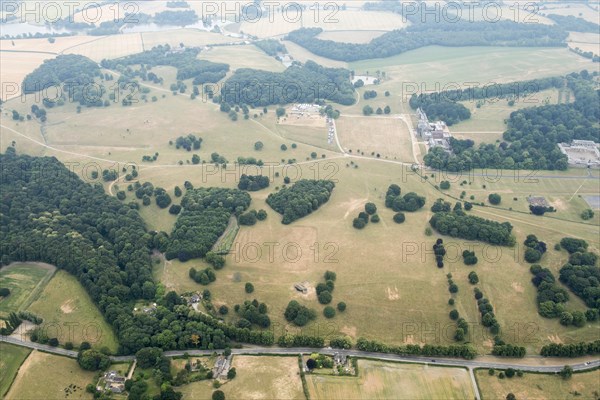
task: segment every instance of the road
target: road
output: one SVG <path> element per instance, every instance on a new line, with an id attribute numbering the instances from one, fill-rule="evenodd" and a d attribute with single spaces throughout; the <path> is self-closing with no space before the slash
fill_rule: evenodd
<path id="1" fill-rule="evenodd" d="M 232 354 L 239 355 L 289 355 L 308 354 L 316 352 L 328 355 L 332 355 L 337 352 L 342 352 L 349 356 L 379 360 L 435 365 L 462 367 L 471 369 L 478 368 L 490 368 L 501 369 L 512 368 L 532 372 L 554 373 L 561 371 L 564 365 L 525 365 L 513 360 L 503 360 L 499 358 L 495 361 L 470 360 L 434 357 L 412 356 L 405 356 L 356 350 L 345 350 L 326 348 L 320 349 L 299 347 L 295 348 L 287 348 L 254 346 L 238 349 L 232 349 Z M 0 341 L 73 358 L 77 357 L 76 351 L 53 347 L 5 336 L 0 336 Z M 182 356 L 186 353 L 193 356 L 211 355 L 215 350 L 189 350 L 185 351 L 167 351 L 163 354 L 169 357 L 175 357 Z M 600 367 L 600 359 L 587 362 L 577 362 L 570 364 L 574 371 L 581 371 Z M 111 360 L 118 362 L 133 361 L 135 356 L 111 356 Z M 543 358 L 529 355 L 528 359 Z"/>

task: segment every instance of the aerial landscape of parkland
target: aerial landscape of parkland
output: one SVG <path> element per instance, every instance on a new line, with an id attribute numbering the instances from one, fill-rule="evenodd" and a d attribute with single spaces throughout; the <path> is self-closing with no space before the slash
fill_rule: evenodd
<path id="1" fill-rule="evenodd" d="M 0 399 L 19 400 L 600 400 L 600 0 L 331 0 L 0 0 Z"/>

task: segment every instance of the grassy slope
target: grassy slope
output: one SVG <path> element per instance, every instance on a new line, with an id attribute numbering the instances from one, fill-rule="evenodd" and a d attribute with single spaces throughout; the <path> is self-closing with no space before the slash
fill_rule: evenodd
<path id="1" fill-rule="evenodd" d="M 44 324 L 50 324 L 54 327 L 58 326 L 62 328 L 58 332 L 58 338 L 62 345 L 69 340 L 77 345 L 83 341 L 87 341 L 98 347 L 106 346 L 112 351 L 117 351 L 117 342 L 112 329 L 104 319 L 76 278 L 63 271 L 58 271 L 35 302 L 30 306 L 28 310 L 44 318 Z M 73 324 L 72 335 L 69 334 L 68 324 Z M 48 335 L 56 329 L 48 327 Z"/>
<path id="2" fill-rule="evenodd" d="M 43 267 L 35 264 L 19 263 L 15 263 L 0 270 L 0 287 L 5 287 L 10 289 L 11 293 L 7 298 L 3 298 L 0 302 L 0 316 L 5 317 L 11 312 L 15 312 L 25 309 L 35 300 L 54 273 L 54 267 Z"/>
<path id="3" fill-rule="evenodd" d="M 0 343 L 0 396 L 4 396 L 4 395 L 10 387 L 21 365 L 30 353 L 30 349 L 25 348 L 5 343 Z"/>

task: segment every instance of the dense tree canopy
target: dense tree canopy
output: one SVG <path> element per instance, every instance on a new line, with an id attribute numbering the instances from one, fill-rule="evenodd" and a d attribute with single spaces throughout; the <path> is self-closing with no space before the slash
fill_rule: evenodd
<path id="1" fill-rule="evenodd" d="M 160 65 L 177 67 L 177 80 L 183 80 L 194 78 L 193 84 L 197 85 L 207 83 L 215 83 L 224 78 L 229 69 L 229 65 L 222 63 L 215 63 L 205 60 L 201 60 L 197 58 L 200 52 L 200 48 L 186 48 L 182 51 L 174 52 L 169 45 L 160 45 L 149 50 L 120 58 L 111 60 L 102 60 L 101 64 L 104 68 L 120 70 L 124 67 L 140 64 L 150 67 Z"/>
<path id="2" fill-rule="evenodd" d="M 443 212 L 435 213 L 430 220 L 430 225 L 440 233 L 469 240 L 477 240 L 496 245 L 511 246 L 515 244 L 515 239 L 512 233 L 512 225 L 508 222 L 501 223 L 466 214 L 461 211 L 455 211 L 451 212 Z"/>
<path id="3" fill-rule="evenodd" d="M 286 47 L 280 41 L 273 39 L 266 39 L 264 40 L 254 41 L 253 44 L 265 52 L 268 56 L 275 56 L 279 53 L 287 53 Z"/>
<path id="4" fill-rule="evenodd" d="M 316 38 L 323 30 L 319 28 L 302 28 L 288 34 L 285 38 L 299 45 L 320 56 L 336 60 L 349 62 L 368 59 L 390 57 L 411 50 L 429 45 L 452 46 L 545 46 L 564 46 L 564 42 L 569 34 L 559 27 L 539 24 L 526 24 L 503 20 L 492 23 L 485 21 L 449 21 L 445 19 L 425 22 L 416 19 L 411 25 L 404 29 L 394 30 L 375 38 L 366 44 L 348 43 L 320 39 Z"/>
<path id="5" fill-rule="evenodd" d="M 247 209 L 251 200 L 250 196 L 245 192 L 235 189 L 213 188 L 198 188 L 187 191 L 181 202 L 183 210 L 176 222 L 166 250 L 167 259 L 179 258 L 180 261 L 186 261 L 190 259 L 204 256 L 212 247 L 225 230 L 232 214 L 239 215 Z"/>
<path id="6" fill-rule="evenodd" d="M 63 84 L 71 85 L 72 87 L 84 85 L 93 82 L 96 77 L 100 76 L 100 69 L 96 63 L 88 58 L 80 55 L 69 54 L 67 55 L 60 55 L 53 59 L 46 60 L 37 68 L 26 76 L 22 85 L 22 90 L 24 94 L 33 93 L 46 88 L 54 86 L 58 86 L 62 87 Z M 72 89 L 67 92 L 72 92 Z"/>
<path id="7" fill-rule="evenodd" d="M 288 224 L 311 213 L 319 208 L 320 206 L 328 201 L 335 185 L 332 181 L 326 180 L 309 180 L 303 179 L 298 181 L 290 187 L 283 188 L 278 192 L 269 194 L 266 201 L 274 210 L 283 215 L 282 224 Z"/>
<path id="8" fill-rule="evenodd" d="M 354 88 L 349 78 L 351 72 L 342 68 L 326 68 L 308 60 L 304 65 L 294 64 L 281 73 L 245 68 L 237 69 L 233 75 L 226 81 L 221 91 L 221 101 L 230 104 L 247 104 L 257 107 L 262 107 L 275 104 L 302 103 L 313 103 L 320 100 L 328 100 L 345 105 L 352 105 L 355 101 Z"/>

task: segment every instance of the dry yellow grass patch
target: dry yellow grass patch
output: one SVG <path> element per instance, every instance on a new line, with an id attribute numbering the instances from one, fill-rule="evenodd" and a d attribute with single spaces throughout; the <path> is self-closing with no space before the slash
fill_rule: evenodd
<path id="1" fill-rule="evenodd" d="M 128 34 L 105 36 L 107 37 L 98 37 L 97 40 L 87 42 L 83 44 L 72 47 L 65 51 L 65 53 L 80 54 L 98 62 L 105 59 L 117 58 L 140 52 L 144 50 L 141 33 L 126 33 Z"/>
<path id="2" fill-rule="evenodd" d="M 92 395 L 84 390 L 86 385 L 92 382 L 95 373 L 82 370 L 74 359 L 52 355 L 34 350 L 21 366 L 12 386 L 6 396 L 6 400 L 40 399 L 44 398 L 49 399 L 91 399 Z M 64 390 L 72 384 L 76 386 L 76 390 L 71 392 L 67 398 Z"/>
<path id="3" fill-rule="evenodd" d="M 251 399 L 255 400 L 264 399 L 304 399 L 302 385 L 299 374 L 298 359 L 294 357 L 268 357 L 234 356 L 233 365 L 237 372 L 236 378 L 226 383 L 220 388 L 225 394 L 226 398 L 237 399 Z M 178 389 L 184 394 L 184 398 L 197 399 L 210 399 L 213 389 L 210 381 L 201 381 L 186 385 Z"/>
<path id="4" fill-rule="evenodd" d="M 487 370 L 479 370 L 475 372 L 482 398 L 487 399 L 504 399 L 508 393 L 513 393 L 517 399 L 540 400 L 569 399 L 598 399 L 598 389 L 600 381 L 600 371 L 573 374 L 572 378 L 565 380 L 558 375 L 536 374 L 525 373 L 523 377 L 515 377 L 511 379 L 500 379 L 496 376 L 489 376 Z"/>
<path id="5" fill-rule="evenodd" d="M 374 116 L 368 117 L 345 117 L 343 116 L 336 121 L 338 137 L 343 148 L 347 151 L 351 151 L 355 155 L 359 149 L 364 156 L 371 156 L 373 153 L 380 154 L 380 158 L 408 162 L 413 161 L 412 148 L 412 144 L 409 131 L 405 122 L 399 118 Z"/>

